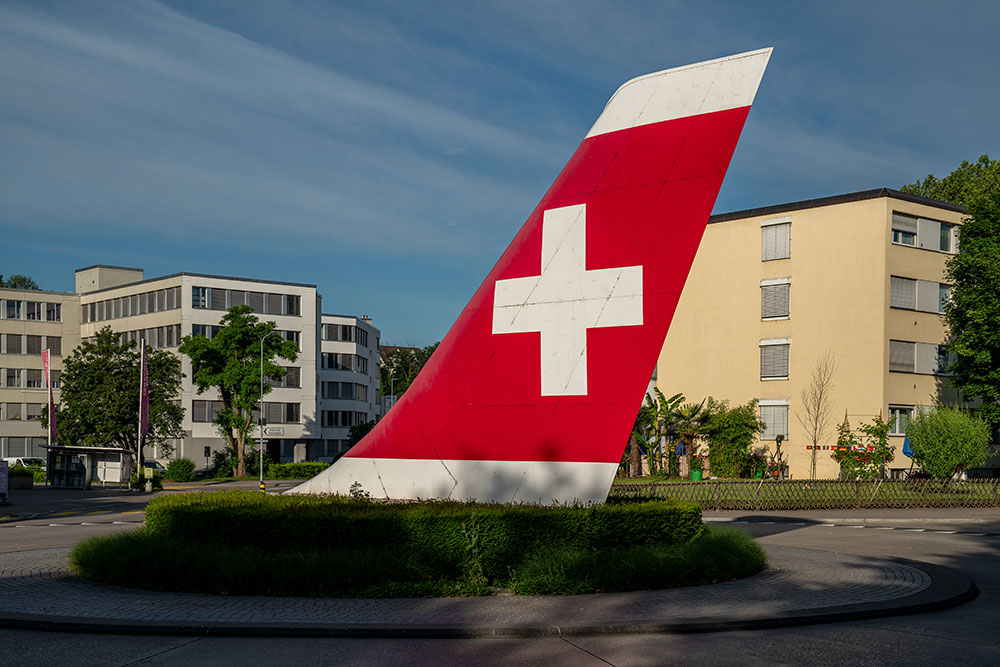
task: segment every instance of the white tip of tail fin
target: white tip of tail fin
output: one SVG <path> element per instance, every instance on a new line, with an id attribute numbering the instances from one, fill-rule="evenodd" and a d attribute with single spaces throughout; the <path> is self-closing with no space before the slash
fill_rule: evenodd
<path id="1" fill-rule="evenodd" d="M 440 498 L 465 501 L 554 503 L 599 502 L 606 498 L 708 220 L 771 52 L 767 49 L 654 73 L 628 82 L 615 93 L 594 126 L 488 275 L 414 382 L 374 429 L 329 469 L 289 492 L 349 494 L 353 485 L 374 496 L 395 499 Z"/>
<path id="2" fill-rule="evenodd" d="M 686 117 L 748 106 L 752 104 L 773 49 L 767 48 L 648 74 L 628 81 L 617 90 L 590 131 L 588 137 L 638 126 Z"/>

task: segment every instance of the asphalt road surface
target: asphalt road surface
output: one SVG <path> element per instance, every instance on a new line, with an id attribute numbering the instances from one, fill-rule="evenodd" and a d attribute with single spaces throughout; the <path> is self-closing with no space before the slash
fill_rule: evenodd
<path id="1" fill-rule="evenodd" d="M 696 664 L 701 665 L 996 665 L 1000 664 L 1000 536 L 1000 513 L 912 512 L 886 513 L 860 525 L 827 525 L 819 521 L 832 513 L 796 513 L 796 525 L 782 524 L 780 516 L 747 517 L 754 522 L 734 523 L 767 544 L 819 549 L 875 557 L 903 557 L 960 569 L 976 579 L 981 595 L 970 603 L 945 611 L 882 619 L 783 629 L 686 635 L 639 635 L 561 639 L 393 640 L 365 639 L 274 639 L 77 634 L 0 629 L 0 665 L 286 665 L 482 665 L 541 664 L 555 666 Z M 141 501 L 84 508 L 61 516 L 51 514 L 27 521 L 0 525 L 0 552 L 68 547 L 85 536 L 132 529 L 142 520 Z"/>

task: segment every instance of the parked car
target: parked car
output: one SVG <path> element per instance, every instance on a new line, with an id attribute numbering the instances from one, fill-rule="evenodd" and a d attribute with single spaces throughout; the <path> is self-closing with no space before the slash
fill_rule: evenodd
<path id="1" fill-rule="evenodd" d="M 165 466 L 161 463 L 155 460 L 149 459 L 145 459 L 143 462 L 143 469 L 148 468 L 154 473 L 158 474 L 162 477 L 166 471 Z"/>
<path id="2" fill-rule="evenodd" d="M 25 467 L 37 466 L 44 471 L 46 467 L 46 459 L 39 457 L 7 457 L 3 459 L 8 463 L 9 467 L 13 467 L 19 463 Z"/>

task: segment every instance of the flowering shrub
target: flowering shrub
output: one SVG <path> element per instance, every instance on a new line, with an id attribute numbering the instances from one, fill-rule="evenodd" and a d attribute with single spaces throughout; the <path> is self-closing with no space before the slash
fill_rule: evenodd
<path id="1" fill-rule="evenodd" d="M 892 448 L 888 444 L 888 435 L 894 422 L 894 417 L 885 422 L 880 415 L 873 419 L 871 424 L 863 424 L 859 427 L 860 437 L 851 430 L 847 418 L 838 428 L 837 449 L 830 455 L 840 466 L 842 478 L 850 480 L 863 479 L 875 479 L 883 476 L 885 465 L 894 459 Z"/>

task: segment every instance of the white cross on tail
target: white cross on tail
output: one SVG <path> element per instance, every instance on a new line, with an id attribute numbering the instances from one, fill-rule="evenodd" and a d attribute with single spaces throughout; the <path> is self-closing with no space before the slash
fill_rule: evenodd
<path id="1" fill-rule="evenodd" d="M 492 334 L 541 332 L 541 396 L 587 395 L 587 328 L 643 325 L 642 266 L 586 270 L 586 204 L 545 210 L 542 225 L 541 275 L 537 276 L 500 280 L 495 283 Z"/>

